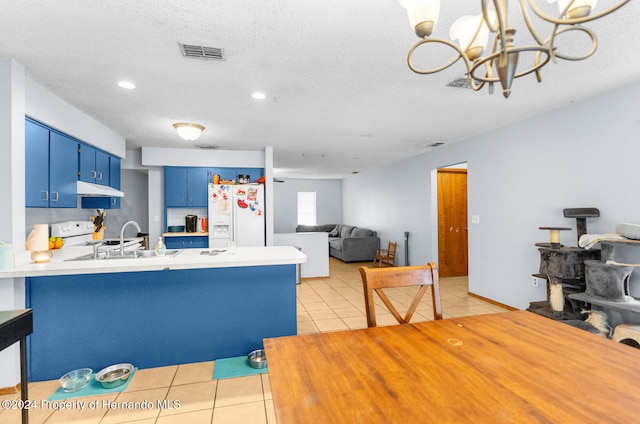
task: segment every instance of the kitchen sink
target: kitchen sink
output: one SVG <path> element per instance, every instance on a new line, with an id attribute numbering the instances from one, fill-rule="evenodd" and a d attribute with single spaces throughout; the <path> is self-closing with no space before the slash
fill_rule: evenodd
<path id="1" fill-rule="evenodd" d="M 73 258 L 67 259 L 64 261 L 76 261 L 99 260 L 101 261 L 106 260 L 135 259 L 141 259 L 152 258 L 156 257 L 154 250 L 140 250 L 136 251 L 131 251 L 125 252 L 125 255 L 121 256 L 122 255 L 112 253 L 109 255 L 105 255 L 106 252 L 100 251 L 96 260 L 93 253 L 88 254 Z M 172 257 L 177 255 L 184 250 L 176 249 L 174 250 L 167 250 L 164 256 L 167 257 Z"/>

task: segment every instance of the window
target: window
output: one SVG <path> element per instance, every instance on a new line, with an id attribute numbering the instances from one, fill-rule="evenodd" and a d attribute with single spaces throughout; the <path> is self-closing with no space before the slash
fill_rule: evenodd
<path id="1" fill-rule="evenodd" d="M 316 225 L 316 192 L 298 192 L 298 225 Z"/>

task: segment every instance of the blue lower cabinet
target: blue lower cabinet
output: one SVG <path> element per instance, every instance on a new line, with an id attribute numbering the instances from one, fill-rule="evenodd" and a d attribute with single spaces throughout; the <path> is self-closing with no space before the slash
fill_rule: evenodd
<path id="1" fill-rule="evenodd" d="M 96 371 L 113 364 L 128 362 L 141 369 L 243 356 L 256 349 L 263 348 L 263 338 L 296 335 L 296 265 L 283 265 L 235 267 L 32 277 L 26 279 L 26 307 L 33 309 L 33 333 L 28 339 L 29 381 L 56 380 L 68 371 L 82 367 L 89 367 Z"/>
<path id="2" fill-rule="evenodd" d="M 165 246 L 169 249 L 175 249 L 198 248 L 208 248 L 208 236 L 170 236 L 168 237 L 164 237 Z"/>

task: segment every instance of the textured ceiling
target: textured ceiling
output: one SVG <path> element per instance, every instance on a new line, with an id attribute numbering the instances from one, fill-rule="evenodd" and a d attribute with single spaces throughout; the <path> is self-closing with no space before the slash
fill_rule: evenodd
<path id="1" fill-rule="evenodd" d="M 510 99 L 503 99 L 498 86 L 494 94 L 444 86 L 465 72 L 461 63 L 433 76 L 420 76 L 410 71 L 406 63 L 407 50 L 418 40 L 409 27 L 406 12 L 395 0 L 326 0 L 321 2 L 298 0 L 171 0 L 90 0 L 2 0 L 0 16 L 0 54 L 23 64 L 29 77 L 125 137 L 128 150 L 144 146 L 177 147 L 215 146 L 227 150 L 259 150 L 273 145 L 276 178 L 340 178 L 432 150 L 428 145 L 437 141 L 449 144 L 640 80 L 639 32 L 640 2 L 634 0 L 616 13 L 587 25 L 598 35 L 599 49 L 591 59 L 578 62 L 560 61 L 543 68 L 541 85 L 531 75 L 515 81 Z M 448 37 L 448 26 L 458 15 L 479 13 L 480 0 L 443 1 L 440 21 L 433 36 Z M 224 48 L 226 58 L 223 62 L 183 58 L 178 43 Z M 207 127 L 201 138 L 193 143 L 179 140 L 171 124 L 182 121 L 195 122 Z M 531 44 L 515 1 L 511 1 L 511 24 L 518 29 L 516 43 Z M 452 57 L 441 47 L 416 58 L 435 65 Z M 138 86 L 133 92 L 120 89 L 114 81 L 127 78 Z M 256 101 L 249 96 L 257 89 L 267 94 L 266 100 Z M 549 27 L 540 24 L 540 35 L 547 34 Z M 538 0 L 539 6 L 550 10 L 546 0 Z M 600 0 L 599 9 L 615 3 Z"/>

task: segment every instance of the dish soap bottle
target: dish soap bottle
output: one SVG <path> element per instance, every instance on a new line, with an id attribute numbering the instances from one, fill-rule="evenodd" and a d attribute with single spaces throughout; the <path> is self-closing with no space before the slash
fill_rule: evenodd
<path id="1" fill-rule="evenodd" d="M 156 256 L 164 256 L 166 252 L 166 247 L 163 241 L 163 237 L 159 237 L 159 239 L 157 243 L 154 248 Z"/>

